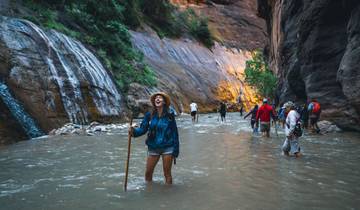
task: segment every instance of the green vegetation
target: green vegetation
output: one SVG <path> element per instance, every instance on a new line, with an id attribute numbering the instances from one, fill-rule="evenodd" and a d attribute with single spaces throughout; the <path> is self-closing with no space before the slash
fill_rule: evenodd
<path id="1" fill-rule="evenodd" d="M 104 65 L 113 72 L 117 85 L 125 93 L 132 82 L 137 82 L 148 86 L 152 86 L 156 85 L 156 78 L 152 69 L 143 62 L 143 55 L 132 47 L 128 28 L 135 28 L 140 27 L 143 22 L 151 27 L 161 36 L 178 37 L 185 33 L 189 33 L 206 46 L 210 48 L 213 44 L 210 32 L 209 32 L 206 18 L 200 18 L 191 10 L 180 12 L 166 0 L 63 0 L 24 0 L 25 6 L 35 12 L 34 15 L 25 17 L 36 24 L 62 32 L 83 42 L 84 43 L 93 47 Z"/>
<path id="2" fill-rule="evenodd" d="M 268 66 L 265 62 L 263 56 L 263 54 L 259 51 L 255 51 L 252 55 L 252 60 L 250 60 L 246 61 L 245 76 L 245 82 L 246 82 L 250 85 L 256 88 L 258 94 L 263 97 L 269 97 L 273 98 L 275 94 L 275 89 L 277 84 L 277 80 L 275 76 Z"/>
<path id="3" fill-rule="evenodd" d="M 208 22 L 207 18 L 198 17 L 192 9 L 187 9 L 187 10 L 183 12 L 178 15 L 178 25 L 182 28 L 184 28 L 189 31 L 191 35 L 201 42 L 207 47 L 210 48 L 213 46 L 214 42 L 208 27 Z"/>
<path id="4" fill-rule="evenodd" d="M 132 27 L 136 27 L 140 26 L 141 22 L 144 22 L 152 27 L 157 33 L 161 37 L 167 36 L 168 37 L 179 37 L 185 33 L 189 33 L 200 42 L 204 44 L 206 47 L 211 48 L 214 43 L 208 27 L 208 22 L 207 18 L 200 17 L 195 13 L 193 9 L 189 8 L 182 12 L 178 11 L 176 7 L 171 4 L 166 0 L 133 0 L 126 4 L 125 8 L 126 12 L 126 18 L 125 22 Z"/>

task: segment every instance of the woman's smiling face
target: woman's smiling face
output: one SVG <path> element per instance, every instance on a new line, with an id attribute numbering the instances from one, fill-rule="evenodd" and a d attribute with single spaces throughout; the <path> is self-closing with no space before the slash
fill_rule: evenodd
<path id="1" fill-rule="evenodd" d="M 159 95 L 156 95 L 155 98 L 154 103 L 156 108 L 157 107 L 162 107 L 164 104 L 164 100 L 163 96 Z"/>

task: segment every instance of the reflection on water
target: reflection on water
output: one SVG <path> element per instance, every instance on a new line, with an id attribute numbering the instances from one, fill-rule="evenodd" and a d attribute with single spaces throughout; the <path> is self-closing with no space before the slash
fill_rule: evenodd
<path id="1" fill-rule="evenodd" d="M 299 159 L 283 157 L 280 150 L 284 133 L 279 130 L 279 138 L 272 132 L 272 137 L 268 139 L 252 135 L 249 122 L 241 119 L 236 112 L 229 115 L 226 123 L 219 123 L 215 114 L 201 115 L 197 124 L 192 124 L 190 117 L 178 118 L 181 146 L 180 156 L 173 170 L 174 186 L 165 186 L 160 161 L 154 174 L 154 183 L 146 185 L 143 178 L 146 154 L 143 137 L 133 140 L 129 172 L 128 192 L 123 192 L 124 169 L 127 145 L 127 129 L 112 130 L 113 135 L 96 136 L 56 137 L 23 142 L 0 149 L 0 197 L 1 209 L 198 209 L 349 209 L 358 209 L 360 205 L 359 163 L 360 159 L 360 135 L 353 133 L 306 136 L 301 142 L 303 157 Z"/>

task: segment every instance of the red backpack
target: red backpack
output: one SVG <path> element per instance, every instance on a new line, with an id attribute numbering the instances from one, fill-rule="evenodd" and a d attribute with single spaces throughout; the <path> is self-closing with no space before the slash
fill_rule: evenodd
<path id="1" fill-rule="evenodd" d="M 312 113 L 316 114 L 319 113 L 321 108 L 319 103 L 317 102 L 313 102 L 312 101 L 313 105 Z"/>

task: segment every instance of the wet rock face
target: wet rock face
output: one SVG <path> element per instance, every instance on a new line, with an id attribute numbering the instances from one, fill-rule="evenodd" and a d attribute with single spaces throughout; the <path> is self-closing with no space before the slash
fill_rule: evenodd
<path id="1" fill-rule="evenodd" d="M 0 100 L 0 145 L 14 143 L 21 140 L 25 140 L 29 138 L 28 137 L 27 135 L 23 130 L 21 126 L 11 115 L 10 112 L 4 103 Z"/>
<path id="2" fill-rule="evenodd" d="M 267 51 L 270 65 L 280 78 L 278 92 L 280 101 L 293 100 L 304 102 L 314 97 L 322 104 L 322 118 L 334 122 L 342 128 L 360 130 L 360 79 L 359 65 L 360 61 L 360 1 L 308 0 L 294 0 L 284 1 L 274 0 L 270 1 L 258 0 L 258 7 L 260 16 L 266 19 L 267 23 L 270 42 Z"/>
<path id="3" fill-rule="evenodd" d="M 227 48 L 216 43 L 214 47 L 210 50 L 196 42 L 187 39 L 181 40 L 172 40 L 167 38 L 161 39 L 154 33 L 149 33 L 131 32 L 133 45 L 143 52 L 147 63 L 153 67 L 158 79 L 158 89 L 167 92 L 171 97 L 173 106 L 180 112 L 185 112 L 190 113 L 189 104 L 194 101 L 198 104 L 200 112 L 216 111 L 220 101 L 224 101 L 230 103 L 236 103 L 237 99 L 240 95 L 246 110 L 249 110 L 257 100 L 254 93 L 254 90 L 244 83 L 244 76 L 245 62 L 251 58 L 251 54 L 247 51 Z M 132 99 L 136 105 L 136 100 L 143 99 L 148 102 L 149 95 L 152 91 L 131 86 L 130 90 Z"/>
<path id="4" fill-rule="evenodd" d="M 143 52 L 148 63 L 152 66 L 159 78 L 159 89 L 167 91 L 171 94 L 174 107 L 180 112 L 189 112 L 189 104 L 194 101 L 199 105 L 200 111 L 216 111 L 220 101 L 225 101 L 230 103 L 234 103 L 240 94 L 246 110 L 250 109 L 253 104 L 257 102 L 254 92 L 251 88 L 245 85 L 243 74 L 246 60 L 251 59 L 249 51 L 264 47 L 266 38 L 265 21 L 257 16 L 257 6 L 256 1 L 248 0 L 170 0 L 170 2 L 177 5 L 181 9 L 192 8 L 197 14 L 207 17 L 209 28 L 216 42 L 215 46 L 210 50 L 204 47 L 195 41 L 186 39 L 175 40 L 167 39 L 159 39 L 154 33 L 148 32 L 148 34 L 144 33 L 132 32 L 134 46 Z M 148 97 L 142 97 L 135 99 L 132 95 L 128 97 L 134 106 L 141 107 L 147 106 L 135 104 L 145 101 Z M 144 94 L 146 91 L 139 90 Z"/>
<path id="5" fill-rule="evenodd" d="M 88 50 L 79 42 L 53 30 L 49 31 L 44 31 L 34 24 L 28 21 L 4 17 L 0 16 L 0 79 L 10 88 L 13 95 L 17 100 L 21 102 L 24 108 L 35 120 L 44 131 L 47 132 L 62 125 L 67 122 L 83 124 L 96 120 L 105 121 L 109 119 L 115 119 L 119 117 L 121 113 L 120 103 L 121 97 L 109 75 L 101 64 L 89 50 Z M 6 111 L 0 110 L 1 113 Z"/>

